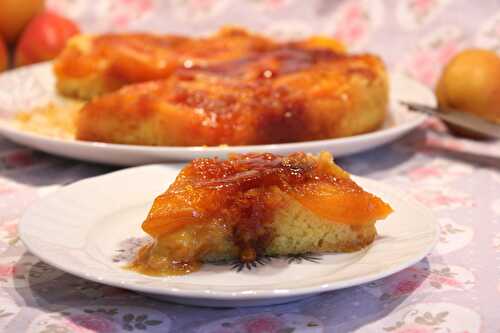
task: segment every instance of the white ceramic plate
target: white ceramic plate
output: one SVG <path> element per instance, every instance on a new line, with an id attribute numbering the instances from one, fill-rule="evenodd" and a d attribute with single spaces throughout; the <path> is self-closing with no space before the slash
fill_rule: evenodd
<path id="1" fill-rule="evenodd" d="M 123 269 L 123 263 L 115 261 L 134 252 L 130 250 L 138 238 L 145 236 L 140 227 L 154 198 L 165 190 L 179 172 L 179 166 L 152 165 L 127 169 L 74 183 L 34 204 L 21 219 L 19 226 L 20 237 L 31 252 L 49 264 L 82 278 L 147 294 L 153 297 L 181 303 L 205 306 L 251 306 L 283 303 L 328 291 L 365 283 L 387 276 L 412 265 L 424 258 L 436 243 L 438 236 L 437 224 L 431 213 L 423 206 L 396 190 L 372 180 L 356 177 L 356 181 L 367 190 L 377 194 L 392 205 L 394 212 L 388 219 L 377 224 L 379 236 L 370 246 L 361 251 L 348 254 L 323 254 L 317 263 L 306 261 L 290 264 L 284 259 L 274 259 L 269 263 L 251 270 L 235 271 L 230 266 L 205 264 L 200 271 L 183 276 L 165 277 L 152 277 Z"/>
<path id="2" fill-rule="evenodd" d="M 390 77 L 391 85 L 391 100 L 390 115 L 384 127 L 376 132 L 344 138 L 282 144 L 222 147 L 156 147 L 110 144 L 51 138 L 20 130 L 5 122 L 0 122 L 0 133 L 14 142 L 57 155 L 88 161 L 120 165 L 135 165 L 169 161 L 184 161 L 199 157 L 225 156 L 229 153 L 262 151 L 285 154 L 296 151 L 317 152 L 323 150 L 331 151 L 336 157 L 361 152 L 391 142 L 421 124 L 425 116 L 408 111 L 396 102 L 400 100 L 422 103 L 435 106 L 434 94 L 424 86 L 400 74 L 395 74 Z M 8 118 L 20 110 L 28 110 L 34 106 L 43 105 L 50 101 L 57 101 L 61 99 L 54 90 L 55 79 L 52 73 L 50 62 L 8 72 L 0 76 L 0 117 Z"/>

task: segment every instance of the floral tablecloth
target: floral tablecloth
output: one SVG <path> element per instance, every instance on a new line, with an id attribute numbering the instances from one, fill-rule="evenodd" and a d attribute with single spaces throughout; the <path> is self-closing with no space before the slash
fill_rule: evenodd
<path id="1" fill-rule="evenodd" d="M 390 332 L 404 333 L 451 332 L 455 333 L 500 332 L 500 142 L 476 142 L 451 137 L 439 122 L 430 119 L 425 126 L 397 142 L 370 152 L 340 159 L 339 163 L 352 173 L 378 179 L 404 190 L 436 212 L 441 228 L 440 242 L 430 256 L 412 267 L 387 278 L 360 286 L 327 293 L 290 304 L 270 307 L 216 309 L 184 306 L 156 301 L 134 293 L 73 277 L 40 261 L 28 252 L 18 238 L 15 225 L 28 205 L 61 186 L 83 178 L 115 170 L 110 167 L 63 159 L 21 147 L 0 138 L 0 332 L 128 332 L 137 331 L 164 332 L 253 332 Z M 466 46 L 479 46 L 500 50 L 500 5 L 499 1 L 431 0 L 367 0 L 333 1 L 255 0 L 238 1 L 224 0 L 120 0 L 114 1 L 48 0 L 48 6 L 78 21 L 85 31 L 130 30 L 148 30 L 188 33 L 206 33 L 225 23 L 240 24 L 282 37 L 298 37 L 318 32 L 340 37 L 355 51 L 369 50 L 381 54 L 393 70 L 402 71 L 431 86 L 435 83 L 441 67 L 454 54 Z"/>

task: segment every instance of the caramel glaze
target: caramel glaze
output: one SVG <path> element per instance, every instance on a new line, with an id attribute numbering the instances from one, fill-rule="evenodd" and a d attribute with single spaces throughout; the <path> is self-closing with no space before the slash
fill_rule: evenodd
<path id="1" fill-rule="evenodd" d="M 291 43 L 274 50 L 223 63 L 207 66 L 196 66 L 188 71 L 178 69 L 173 78 L 184 81 L 205 81 L 221 87 L 222 93 L 202 87 L 201 89 L 194 88 L 188 84 L 185 89 L 182 84 L 176 85 L 168 99 L 175 104 L 182 105 L 202 110 L 207 119 L 214 119 L 218 122 L 213 136 L 214 140 L 201 143 L 206 145 L 228 144 L 232 145 L 278 143 L 321 139 L 326 135 L 317 131 L 317 127 L 308 120 L 308 111 L 306 89 L 290 89 L 287 84 L 281 84 L 273 80 L 309 69 L 335 59 L 341 61 L 347 57 L 328 50 L 299 48 Z M 247 132 L 237 136 L 240 128 Z M 249 133 L 249 129 L 258 133 Z M 217 77 L 210 79 L 212 75 Z M 191 131 L 196 132 L 195 127 Z"/>
<path id="2" fill-rule="evenodd" d="M 275 43 L 265 37 L 251 34 L 241 29 L 233 28 L 224 28 L 216 35 L 205 38 L 190 38 L 176 35 L 128 34 L 107 34 L 93 37 L 88 41 L 89 45 L 74 47 L 67 47 L 57 59 L 55 65 L 55 71 L 57 75 L 77 78 L 104 72 L 105 77 L 111 82 L 131 83 L 166 78 L 179 68 L 190 68 L 194 66 L 205 66 L 211 63 L 223 62 L 239 58 L 246 55 L 265 51 L 275 47 Z"/>
<path id="3" fill-rule="evenodd" d="M 226 28 L 213 36 L 205 38 L 191 38 L 174 35 L 130 34 L 108 34 L 92 37 L 89 46 L 81 48 L 67 47 L 55 62 L 55 71 L 58 75 L 77 78 L 95 74 L 103 71 L 108 82 L 127 84 L 166 78 L 179 70 L 202 70 L 223 75 L 251 78 L 261 77 L 268 78 L 279 73 L 284 74 L 298 71 L 322 60 L 329 60 L 342 55 L 329 49 L 315 48 L 306 42 L 277 43 L 259 35 L 251 34 L 239 28 Z"/>
<path id="4" fill-rule="evenodd" d="M 285 157 L 267 153 L 261 154 L 232 155 L 226 160 L 201 158 L 195 160 L 183 169 L 168 190 L 156 199 L 146 220 L 142 226 L 144 231 L 153 237 L 155 242 L 142 249 L 131 268 L 146 274 L 183 274 L 191 272 L 199 268 L 201 259 L 215 245 L 206 240 L 195 252 L 187 254 L 185 250 L 174 244 L 187 228 L 199 228 L 198 237 L 218 237 L 210 232 L 215 224 L 228 232 L 238 251 L 240 260 L 247 262 L 255 260 L 265 249 L 273 239 L 273 230 L 271 224 L 275 210 L 284 206 L 283 192 L 291 196 L 318 214 L 338 223 L 357 225 L 371 223 L 376 219 L 384 217 L 390 212 L 390 207 L 379 199 L 364 191 L 350 179 L 348 174 L 333 163 L 329 153 L 321 153 L 317 158 L 301 153 L 295 153 Z M 311 198 L 322 198 L 322 205 L 308 207 Z M 182 245 L 188 240 L 182 239 Z M 344 207 L 337 207 L 339 203 Z M 168 238 L 172 236 L 178 239 Z"/>
<path id="5" fill-rule="evenodd" d="M 204 66 L 198 65 L 191 68 L 195 70 L 200 70 L 214 74 L 229 77 L 235 77 L 249 79 L 270 79 L 282 75 L 290 74 L 304 70 L 322 62 L 328 62 L 348 57 L 344 54 L 331 51 L 333 50 L 317 48 L 305 48 L 298 43 L 287 43 L 274 48 L 265 52 L 253 53 L 238 59 Z"/>
<path id="6" fill-rule="evenodd" d="M 304 96 L 300 93 L 292 93 L 287 87 L 275 87 L 270 83 L 262 83 L 221 78 L 209 79 L 206 83 L 218 85 L 219 89 L 207 89 L 190 83 L 177 85 L 171 90 L 167 100 L 175 105 L 185 106 L 199 110 L 205 126 L 189 128 L 189 132 L 195 134 L 197 130 L 204 131 L 210 131 L 212 140 L 201 143 L 199 145 L 207 145 L 228 144 L 232 145 L 270 143 L 275 143 L 306 140 L 305 136 L 311 133 L 303 127 L 307 124 L 306 115 L 306 107 L 304 103 Z M 206 76 L 194 74 L 193 81 L 204 81 Z M 189 80 L 186 76 L 182 76 L 183 81 Z"/>

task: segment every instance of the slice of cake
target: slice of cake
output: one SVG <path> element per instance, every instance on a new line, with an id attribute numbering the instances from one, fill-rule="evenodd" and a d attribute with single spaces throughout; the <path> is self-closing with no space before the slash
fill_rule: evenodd
<path id="1" fill-rule="evenodd" d="M 373 242 L 376 235 L 375 222 L 386 217 L 393 209 L 379 198 L 365 191 L 352 180 L 349 175 L 334 163 L 331 154 L 324 152 L 316 156 L 300 153 L 295 153 L 285 157 L 271 154 L 254 154 L 232 155 L 226 160 L 215 159 L 196 159 L 183 168 L 174 182 L 165 193 L 157 197 L 142 227 L 155 241 L 141 249 L 131 268 L 142 273 L 154 275 L 171 275 L 184 274 L 197 270 L 203 262 L 237 259 L 243 262 L 251 262 L 262 255 L 281 255 L 329 252 L 349 252 L 359 250 Z"/>

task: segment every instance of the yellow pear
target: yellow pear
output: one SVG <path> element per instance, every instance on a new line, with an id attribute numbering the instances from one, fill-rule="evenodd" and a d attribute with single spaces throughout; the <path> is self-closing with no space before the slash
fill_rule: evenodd
<path id="1" fill-rule="evenodd" d="M 496 123 L 500 123 L 500 57 L 495 53 L 491 51 L 479 49 L 469 49 L 461 52 L 454 57 L 445 67 L 436 88 L 436 93 L 440 108 L 451 108 L 465 112 L 469 112 L 488 120 Z"/>

